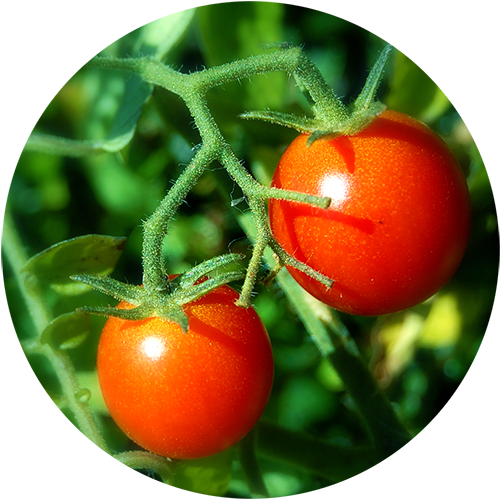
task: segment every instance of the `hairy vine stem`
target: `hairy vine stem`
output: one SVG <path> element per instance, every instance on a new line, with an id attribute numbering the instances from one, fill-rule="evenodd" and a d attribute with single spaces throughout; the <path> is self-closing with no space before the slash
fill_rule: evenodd
<path id="1" fill-rule="evenodd" d="M 326 98 L 334 101 L 335 105 L 329 107 L 330 111 L 336 109 L 337 114 L 342 112 L 342 106 L 311 61 L 297 47 L 257 56 L 190 74 L 182 74 L 152 58 L 120 59 L 98 57 L 90 61 L 91 65 L 105 68 L 131 71 L 138 74 L 148 83 L 159 86 L 180 96 L 184 101 L 201 136 L 202 145 L 188 166 L 175 183 L 152 216 L 144 224 L 143 261 L 143 282 L 145 290 L 152 295 L 164 291 L 166 271 L 162 253 L 162 243 L 168 231 L 168 223 L 194 184 L 213 161 L 220 162 L 240 187 L 252 211 L 259 234 L 246 275 L 238 305 L 245 307 L 250 306 L 250 297 L 256 281 L 258 268 L 265 248 L 271 246 L 283 262 L 296 267 L 317 279 L 326 286 L 332 286 L 331 280 L 285 253 L 274 239 L 268 226 L 265 201 L 271 198 L 286 199 L 327 208 L 331 199 L 263 186 L 253 178 L 241 164 L 224 138 L 207 105 L 205 94 L 211 89 L 224 83 L 258 74 L 276 71 L 284 71 L 297 77 L 312 94 L 313 99 L 324 103 Z"/>

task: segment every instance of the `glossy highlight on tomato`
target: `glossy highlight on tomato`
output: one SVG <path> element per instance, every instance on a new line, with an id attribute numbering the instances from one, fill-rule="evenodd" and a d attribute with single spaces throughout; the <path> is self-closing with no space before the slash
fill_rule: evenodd
<path id="1" fill-rule="evenodd" d="M 199 458 L 217 453 L 236 443 L 250 431 L 262 414 L 269 398 L 273 380 L 273 357 L 270 341 L 264 325 L 254 309 L 237 307 L 234 303 L 239 294 L 225 284 L 183 307 L 189 319 L 189 330 L 184 334 L 178 324 L 155 317 L 137 321 L 133 321 L 110 317 L 105 324 L 98 347 L 97 370 L 104 399 L 112 417 L 120 428 L 134 441 L 142 447 L 157 454 L 171 458 L 186 459 Z M 123 302 L 117 307 L 132 308 L 130 304 Z"/>
<path id="2" fill-rule="evenodd" d="M 318 299 L 340 311 L 360 315 L 381 315 L 409 308 L 430 297 L 448 282 L 461 262 L 467 246 L 471 221 L 470 199 L 465 178 L 460 166 L 442 139 L 421 122 L 398 112 L 386 111 L 358 135 L 316 140 L 309 148 L 306 144 L 308 135 L 302 134 L 293 141 L 282 156 L 272 181 L 272 186 L 332 198 L 331 207 L 324 209 L 285 200 L 271 200 L 269 206 L 270 223 L 274 236 L 287 252 L 335 281 L 330 289 L 294 268 L 288 268 L 298 283 Z"/>

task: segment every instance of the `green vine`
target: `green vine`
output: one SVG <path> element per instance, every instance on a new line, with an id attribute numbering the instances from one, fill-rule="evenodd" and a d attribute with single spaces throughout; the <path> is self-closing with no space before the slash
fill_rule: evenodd
<path id="1" fill-rule="evenodd" d="M 213 288 L 241 277 L 238 273 L 221 274 L 202 288 L 195 283 L 181 284 L 172 295 L 169 290 L 168 275 L 162 255 L 162 245 L 171 220 L 189 192 L 203 173 L 213 162 L 218 161 L 240 187 L 252 213 L 257 236 L 237 305 L 248 308 L 264 250 L 269 246 L 278 257 L 280 268 L 284 265 L 292 266 L 306 273 L 328 287 L 334 282 L 286 253 L 272 236 L 267 219 L 266 202 L 271 198 L 284 199 L 328 208 L 330 199 L 265 186 L 256 181 L 243 167 L 224 138 L 209 109 L 205 96 L 208 91 L 227 82 L 270 72 L 283 71 L 294 76 L 314 101 L 314 119 L 298 119 L 291 115 L 256 112 L 242 115 L 246 118 L 270 120 L 311 133 L 310 140 L 316 140 L 325 135 L 352 134 L 363 130 L 385 107 L 374 100 L 390 50 L 390 45 L 381 54 L 357 100 L 348 108 L 343 105 L 325 81 L 316 67 L 299 48 L 289 48 L 189 74 L 180 73 L 150 57 L 124 59 L 97 57 L 90 62 L 91 66 L 133 72 L 150 84 L 161 87 L 182 97 L 200 134 L 202 142 L 194 157 L 150 218 L 145 221 L 142 258 L 143 268 L 143 289 L 135 289 L 129 285 L 120 284 L 109 278 L 104 279 L 86 275 L 75 275 L 73 279 L 86 283 L 120 300 L 127 300 L 137 307 L 129 310 L 85 309 L 98 314 L 114 315 L 127 319 L 142 319 L 153 315 L 177 321 L 186 332 L 188 325 L 181 305 Z M 200 273 L 204 273 L 202 263 Z"/>
<path id="2" fill-rule="evenodd" d="M 352 105 L 347 107 L 341 102 L 303 51 L 296 47 L 280 46 L 277 51 L 188 74 L 176 71 L 153 57 L 127 58 L 95 57 L 88 67 L 131 72 L 148 84 L 160 87 L 181 97 L 190 112 L 202 141 L 192 159 L 151 216 L 143 224 L 142 268 L 143 274 L 142 287 L 123 283 L 107 276 L 108 272 L 72 274 L 71 278 L 78 284 L 92 287 L 119 300 L 125 300 L 136 307 L 127 310 L 108 307 L 82 307 L 81 312 L 134 320 L 155 316 L 177 321 L 186 332 L 189 326 L 182 306 L 224 283 L 244 280 L 237 305 L 248 308 L 263 259 L 274 269 L 271 276 L 276 278 L 296 309 L 320 353 L 341 376 L 365 424 L 373 446 L 357 450 L 333 447 L 323 442 L 318 446 L 338 457 L 327 463 L 311 461 L 318 444 L 318 440 L 293 435 L 297 453 L 290 454 L 283 445 L 289 440 L 289 432 L 259 423 L 258 434 L 249 436 L 241 445 L 241 461 L 251 472 L 249 482 L 258 495 L 266 495 L 266 487 L 255 470 L 254 443 L 266 454 L 284 459 L 300 468 L 310 469 L 326 478 L 337 481 L 362 471 L 395 451 L 408 441 L 408 434 L 395 416 L 391 406 L 378 389 L 347 330 L 335 314 L 323 305 L 309 303 L 306 295 L 290 278 L 283 266 L 295 267 L 329 287 L 334 282 L 285 252 L 273 237 L 269 226 L 266 207 L 270 198 L 284 199 L 327 208 L 331 199 L 269 187 L 252 177 L 243 166 L 223 136 L 208 107 L 206 93 L 224 83 L 271 72 L 284 72 L 294 77 L 301 89 L 308 93 L 313 102 L 313 119 L 268 111 L 245 112 L 241 118 L 266 120 L 311 134 L 308 143 L 323 137 L 358 133 L 385 109 L 375 98 L 391 48 L 384 49 L 368 77 L 365 87 Z M 244 257 L 238 254 L 221 255 L 200 264 L 178 277 L 169 277 L 162 253 L 163 242 L 168 233 L 170 222 L 199 178 L 215 162 L 220 163 L 240 188 L 250 210 L 252 223 L 243 218 L 240 223 L 253 243 L 252 255 L 245 271 L 222 271 L 225 267 L 238 262 Z M 70 359 L 62 350 L 40 340 L 52 319 L 43 305 L 43 298 L 35 275 L 26 272 L 27 260 L 12 221 L 7 217 L 4 232 L 4 249 L 36 326 L 37 336 L 23 343 L 27 353 L 41 353 L 50 360 L 61 383 L 64 403 L 74 414 L 80 429 L 101 448 L 110 452 L 84 398 Z M 77 155 L 98 152 L 102 146 L 33 134 L 27 145 L 27 149 L 57 154 Z M 171 465 L 167 460 L 145 452 L 126 452 L 114 456 L 131 467 L 155 470 L 166 483 L 171 479 Z M 200 279 L 209 274 L 215 274 L 208 281 Z M 262 433 L 270 438 L 262 439 Z"/>

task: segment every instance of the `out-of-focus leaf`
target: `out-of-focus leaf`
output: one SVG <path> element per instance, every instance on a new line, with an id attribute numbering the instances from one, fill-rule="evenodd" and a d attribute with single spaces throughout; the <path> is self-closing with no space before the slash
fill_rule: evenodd
<path id="1" fill-rule="evenodd" d="M 420 345 L 430 348 L 437 348 L 453 346 L 457 342 L 461 332 L 462 320 L 456 297 L 452 294 L 438 295 L 432 304 L 429 314 L 426 319 L 423 326 L 418 339 Z"/>
<path id="2" fill-rule="evenodd" d="M 121 146 L 123 147 L 130 141 L 134 134 L 136 126 L 145 104 L 152 94 L 153 87 L 145 82 L 138 76 L 123 72 L 118 73 L 123 87 L 123 93 L 116 92 L 117 85 L 107 86 L 102 80 L 109 77 L 109 72 L 102 70 L 99 74 L 100 86 L 97 82 L 98 88 L 109 89 L 109 92 L 104 92 L 99 95 L 99 101 L 106 103 L 102 107 L 97 103 L 94 109 L 101 109 L 105 111 L 111 109 L 117 109 L 112 126 L 106 136 L 105 142 L 114 141 L 113 145 L 119 140 L 122 144 L 125 139 L 129 139 Z M 151 55 L 160 60 L 164 59 L 172 48 L 180 39 L 189 25 L 194 15 L 194 8 L 173 15 L 167 16 L 140 28 L 131 56 L 138 56 Z M 99 115 L 90 116 L 92 122 L 92 118 L 99 120 Z M 102 120 L 107 121 L 108 116 L 102 116 Z M 96 123 L 91 123 L 91 127 L 96 127 Z"/>
<path id="3" fill-rule="evenodd" d="M 111 139 L 91 141 L 83 140 L 75 140 L 57 136 L 35 132 L 28 139 L 25 150 L 70 157 L 78 157 L 96 153 L 115 152 L 119 151 L 128 144 L 133 136 L 134 130 L 130 130 L 122 135 L 118 135 Z"/>
<path id="4" fill-rule="evenodd" d="M 107 275 L 112 272 L 125 245 L 126 238 L 100 235 L 87 235 L 63 241 L 52 246 L 31 258 L 22 269 L 24 273 L 35 275 L 40 282 L 48 284 L 59 293 L 67 295 L 76 295 L 90 290 L 89 286 L 71 281 L 70 276 L 76 274 L 94 274 Z"/>
<path id="5" fill-rule="evenodd" d="M 152 94 L 153 87 L 142 80 L 139 76 L 125 72 L 111 72 L 102 70 L 96 75 L 89 76 L 88 80 L 98 92 L 84 133 L 88 137 L 104 137 L 99 139 L 77 140 L 43 134 L 36 132 L 31 135 L 26 146 L 28 150 L 51 154 L 76 157 L 97 153 L 120 151 L 131 141 L 144 106 Z M 194 15 L 194 8 L 162 18 L 139 29 L 132 54 L 128 53 L 127 56 L 151 55 L 161 60 L 165 58 L 168 53 L 177 43 L 185 32 Z M 123 45 L 127 44 L 126 36 L 118 42 Z M 115 114 L 110 118 L 110 112 Z"/>
<path id="6" fill-rule="evenodd" d="M 283 42 L 283 21 L 284 9 L 282 4 L 266 2 L 239 2 L 218 4 L 198 8 L 198 18 L 203 39 L 204 54 L 207 65 L 214 66 L 230 62 L 236 58 L 245 58 L 262 53 L 266 44 L 276 42 Z M 283 101 L 287 80 L 287 75 L 282 72 L 253 77 L 250 82 L 242 80 L 241 85 L 224 86 L 224 94 L 227 99 L 231 99 L 231 94 L 244 95 L 244 104 L 248 109 L 279 108 Z M 227 29 L 228 25 L 237 26 L 239 29 Z"/>
<path id="7" fill-rule="evenodd" d="M 91 317 L 87 314 L 79 311 L 75 311 L 70 313 L 62 314 L 49 323 L 43 331 L 40 339 L 43 344 L 48 344 L 57 349 L 72 349 L 77 347 L 83 343 L 89 334 L 91 326 Z"/>
<path id="8" fill-rule="evenodd" d="M 406 113 L 419 119 L 425 122 L 432 122 L 441 116 L 450 107 L 450 102 L 444 94 L 429 76 L 421 69 L 402 53 L 398 52 L 394 59 L 394 72 L 389 93 L 385 100 L 385 104 L 391 109 Z"/>
<path id="9" fill-rule="evenodd" d="M 197 9 L 188 9 L 183 11 L 161 18 L 146 25 L 141 28 L 137 42 L 137 48 L 135 53 L 148 55 L 152 55 L 161 61 L 179 41 L 189 26 Z"/>
<path id="10" fill-rule="evenodd" d="M 384 385 L 390 382 L 390 380 L 400 374 L 412 360 L 414 356 L 419 335 L 424 322 L 424 317 L 419 313 L 409 310 L 409 311 L 399 314 L 393 316 L 383 323 L 377 334 L 377 338 L 383 349 L 385 354 L 383 359 L 375 371 L 379 373 L 379 381 Z"/>
<path id="11" fill-rule="evenodd" d="M 172 465 L 173 471 L 173 475 L 170 484 L 173 486 L 197 493 L 215 496 L 223 496 L 227 491 L 232 475 L 232 448 L 206 458 L 190 460 L 181 460 Z"/>
<path id="12" fill-rule="evenodd" d="M 272 497 L 281 497 L 294 495 L 301 492 L 301 485 L 302 487 L 301 479 L 295 474 L 283 472 L 278 472 L 272 471 L 266 473 L 264 476 L 265 481 L 269 489 L 270 495 Z"/>
<path id="13" fill-rule="evenodd" d="M 298 376 L 290 379 L 286 386 L 282 389 L 279 399 L 279 423 L 292 430 L 306 430 L 308 426 L 314 423 L 328 418 L 335 410 L 335 401 L 327 390 L 321 385 L 316 382 L 312 377 L 302 376 Z"/>
<path id="14" fill-rule="evenodd" d="M 330 391 L 337 392 L 345 390 L 344 384 L 342 380 L 337 372 L 333 367 L 326 359 L 322 359 L 316 371 L 316 376 L 323 386 L 330 390 Z"/>

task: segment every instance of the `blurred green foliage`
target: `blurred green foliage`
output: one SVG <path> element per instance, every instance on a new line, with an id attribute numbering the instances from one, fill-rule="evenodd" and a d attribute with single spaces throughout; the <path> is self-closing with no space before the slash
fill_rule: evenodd
<path id="1" fill-rule="evenodd" d="M 24 151 L 11 184 L 8 209 L 31 256 L 65 239 L 90 234 L 99 234 L 129 238 L 112 276 L 133 283 L 141 283 L 141 222 L 151 214 L 191 157 L 200 139 L 181 100 L 160 89 L 154 90 L 128 74 L 83 68 L 60 90 L 36 125 L 35 130 L 71 139 L 99 141 L 119 140 L 120 151 L 71 158 Z M 428 76 L 401 53 L 394 54 L 378 97 L 392 108 L 424 120 L 449 143 L 468 177 L 473 205 L 473 222 L 470 246 L 458 273 L 440 294 L 411 310 L 378 319 L 341 316 L 411 434 L 419 433 L 447 403 L 468 371 L 486 330 L 494 299 L 498 267 L 498 232 L 496 212 L 488 177 L 476 146 L 456 110 Z M 102 52 L 115 55 L 153 54 L 186 73 L 264 52 L 266 43 L 285 41 L 302 46 L 340 96 L 348 100 L 360 90 L 366 74 L 385 42 L 356 26 L 320 12 L 283 4 L 264 2 L 240 2 L 208 6 L 135 30 Z M 265 416 L 287 429 L 305 432 L 342 445 L 360 445 L 366 437 L 337 374 L 322 359 L 277 285 L 258 288 L 254 303 L 270 333 L 276 358 L 275 385 Z M 211 110 L 228 142 L 250 171 L 271 175 L 280 157 L 295 132 L 265 123 L 238 120 L 238 113 L 263 108 L 302 114 L 309 113 L 307 101 L 285 74 L 272 74 L 215 88 L 208 97 Z M 229 250 L 248 253 L 250 244 L 237 222 L 237 214 L 247 209 L 233 181 L 215 164 L 193 189 L 175 220 L 164 247 L 169 273 L 179 273 L 206 259 Z M 199 464 L 191 463 L 179 466 L 177 486 L 209 494 L 251 497 L 237 461 L 228 467 L 225 456 Z M 102 319 L 93 318 L 90 334 L 70 352 L 83 386 L 91 389 L 90 403 L 113 446 L 120 451 L 133 447 L 107 416 L 95 376 L 95 355 Z M 329 481 L 264 458 L 260 465 L 271 496 L 296 494 L 325 486 Z M 31 323 L 7 265 L 4 279 L 15 327 L 21 339 L 29 337 Z M 108 304 L 110 300 L 93 291 L 81 296 L 61 296 L 47 290 L 47 302 L 56 315 L 70 312 L 80 305 Z M 30 358 L 33 368 L 56 401 L 58 387 L 45 362 Z M 63 343 L 66 339 L 54 331 L 50 341 Z"/>

